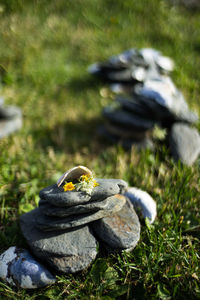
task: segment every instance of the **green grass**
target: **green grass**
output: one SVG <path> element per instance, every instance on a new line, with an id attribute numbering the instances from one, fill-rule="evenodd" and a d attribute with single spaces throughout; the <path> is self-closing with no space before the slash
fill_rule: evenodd
<path id="1" fill-rule="evenodd" d="M 133 47 L 154 47 L 175 60 L 176 68 L 172 75 L 174 81 L 183 92 L 191 108 L 200 113 L 200 45 L 200 12 L 192 13 L 177 7 L 170 7 L 166 1 L 152 0 L 80 0 L 32 1 L 12 0 L 6 1 L 0 0 L 0 66 L 6 71 L 1 93 L 5 96 L 7 104 L 15 104 L 22 108 L 24 121 L 23 128 L 17 133 L 0 141 L 0 253 L 11 246 L 28 247 L 20 231 L 19 222 L 19 215 L 36 207 L 40 189 L 55 182 L 64 171 L 78 164 L 85 165 L 95 172 L 96 176 L 107 178 L 123 178 L 131 185 L 144 189 L 152 195 L 157 202 L 158 214 L 156 221 L 153 226 L 143 223 L 140 242 L 131 253 L 106 254 L 102 248 L 98 258 L 87 270 L 75 275 L 59 275 L 56 285 L 35 291 L 18 290 L 0 281 L 0 299 L 141 299 L 200 299 L 199 237 L 200 199 L 199 159 L 192 168 L 174 163 L 166 147 L 157 142 L 156 152 L 132 150 L 128 152 L 123 150 L 120 146 L 110 145 L 99 139 L 96 134 L 96 126 L 102 122 L 101 113 L 103 106 L 112 101 L 112 97 L 103 98 L 100 93 L 103 85 L 94 81 L 87 73 L 87 66 L 96 61 L 101 61 L 112 55 Z"/>

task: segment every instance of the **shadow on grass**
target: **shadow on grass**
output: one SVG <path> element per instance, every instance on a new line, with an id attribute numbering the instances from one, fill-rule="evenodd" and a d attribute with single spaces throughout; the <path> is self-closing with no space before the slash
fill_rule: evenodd
<path id="1" fill-rule="evenodd" d="M 109 144 L 105 142 L 99 137 L 97 133 L 97 129 L 102 120 L 94 118 L 89 120 L 85 118 L 81 118 L 77 121 L 66 121 L 63 123 L 58 124 L 53 128 L 47 128 L 47 127 L 34 130 L 32 132 L 33 139 L 35 140 L 35 146 L 41 148 L 45 149 L 49 147 L 53 147 L 55 151 L 67 153 L 72 154 L 79 153 L 83 153 L 93 155 L 93 154 L 97 155 L 104 149 L 106 145 L 108 146 Z"/>
<path id="2" fill-rule="evenodd" d="M 91 75 L 91 76 L 86 73 L 85 77 L 81 78 L 79 77 L 75 77 L 71 80 L 65 84 L 59 86 L 57 90 L 56 94 L 59 94 L 63 89 L 67 89 L 71 91 L 74 95 L 83 94 L 84 94 L 84 92 L 91 90 L 96 90 L 97 92 L 99 88 L 102 87 L 102 81 L 97 77 Z"/>

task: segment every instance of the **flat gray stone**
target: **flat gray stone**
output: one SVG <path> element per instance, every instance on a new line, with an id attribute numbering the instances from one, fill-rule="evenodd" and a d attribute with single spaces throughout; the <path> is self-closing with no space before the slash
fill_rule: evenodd
<path id="1" fill-rule="evenodd" d="M 115 108 L 111 106 L 108 106 L 103 109 L 103 116 L 111 122 L 120 125 L 128 127 L 126 128 L 131 128 L 143 130 L 148 130 L 153 128 L 155 124 L 155 120 L 152 120 L 140 117 L 138 114 L 132 112 L 132 113 L 122 109 Z"/>
<path id="2" fill-rule="evenodd" d="M 183 164 L 185 164 L 189 166 L 193 164 L 198 157 L 200 153 L 200 136 L 197 130 L 197 129 L 191 127 L 186 124 L 180 123 L 175 123 L 172 127 L 171 131 L 169 135 L 169 139 L 170 147 L 173 157 L 176 161 L 180 160 Z"/>
<path id="3" fill-rule="evenodd" d="M 183 122 L 193 123 L 198 121 L 198 116 L 194 112 L 190 111 L 188 106 L 184 98 L 182 93 L 178 90 L 172 81 L 169 77 L 161 77 L 157 79 L 151 79 L 145 82 L 142 87 L 136 87 L 135 90 L 136 94 L 144 100 L 142 100 L 146 105 L 146 106 L 154 110 L 158 117 L 158 119 L 160 115 L 160 120 L 164 119 L 168 119 L 172 122 L 185 121 Z"/>
<path id="4" fill-rule="evenodd" d="M 37 208 L 25 214 L 20 217 L 20 224 L 22 232 L 29 245 L 36 257 L 41 259 L 52 267 L 58 271 L 66 273 L 74 273 L 82 270 L 88 267 L 95 258 L 97 254 L 97 244 L 95 239 L 87 225 L 75 229 L 62 231 L 46 232 L 39 230 L 36 226 L 36 219 L 38 214 L 39 208 Z"/>
<path id="5" fill-rule="evenodd" d="M 140 141 L 145 138 L 150 134 L 151 130 L 135 130 L 131 128 L 130 129 L 126 128 L 123 126 L 119 126 L 118 124 L 112 123 L 106 120 L 104 124 L 107 131 L 111 133 L 111 134 L 116 135 L 124 139 L 134 139 Z"/>
<path id="6" fill-rule="evenodd" d="M 110 205 L 110 201 L 113 202 L 112 197 L 109 197 L 105 199 L 100 201 L 94 201 L 70 207 L 58 207 L 51 205 L 47 203 L 39 203 L 39 207 L 42 213 L 43 214 L 52 217 L 64 217 L 76 215 L 78 219 L 79 214 L 80 215 L 88 213 L 94 213 L 100 210 L 106 211 L 109 210 L 109 209 L 112 204 L 112 203 Z"/>
<path id="7" fill-rule="evenodd" d="M 138 115 L 144 118 L 145 118 L 149 119 L 150 117 L 153 119 L 155 118 L 154 113 L 154 111 L 144 103 L 143 103 L 139 97 L 140 96 L 135 95 L 133 96 L 132 94 L 132 97 L 125 97 L 127 98 L 120 96 L 116 97 L 116 101 L 119 102 L 122 107 L 130 112 Z"/>
<path id="8" fill-rule="evenodd" d="M 127 182 L 121 179 L 101 179 L 97 178 L 96 180 L 99 185 L 93 189 L 91 196 L 91 201 L 98 200 L 102 200 L 111 196 L 122 193 L 128 186 Z"/>
<path id="9" fill-rule="evenodd" d="M 122 209 L 112 216 L 106 217 L 95 222 L 90 224 L 96 235 L 96 236 L 106 244 L 108 248 L 122 250 L 131 250 L 135 247 L 139 240 L 140 236 L 140 223 L 138 217 L 133 208 L 133 206 L 126 197 L 126 202 Z"/>
<path id="10" fill-rule="evenodd" d="M 51 284 L 55 283 L 56 279 L 46 268 L 33 258 L 31 254 L 27 250 L 21 249 L 15 247 L 11 247 L 0 255 L 0 278 L 7 282 L 11 285 L 26 289 L 32 289 L 44 287 Z"/>
<path id="11" fill-rule="evenodd" d="M 153 149 L 154 147 L 153 141 L 148 137 L 144 137 L 144 139 L 138 140 L 139 139 L 129 138 L 123 138 L 118 135 L 112 133 L 108 131 L 108 129 L 103 125 L 98 128 L 98 134 L 103 137 L 110 142 L 115 144 L 119 144 L 126 149 L 132 149 L 130 148 L 135 147 L 138 149 Z"/>
<path id="12" fill-rule="evenodd" d="M 63 188 L 59 187 L 55 184 L 45 188 L 40 191 L 39 195 L 41 199 L 41 203 L 45 203 L 47 202 L 52 205 L 63 207 L 69 207 L 74 206 L 96 200 L 102 200 L 113 195 L 120 193 L 122 189 L 127 187 L 127 183 L 124 181 L 120 179 L 99 179 L 97 178 L 96 180 L 99 185 L 93 189 L 92 194 L 90 195 L 80 191 L 79 192 L 75 191 L 70 191 L 64 192 Z"/>
<path id="13" fill-rule="evenodd" d="M 109 197 L 109 201 L 107 203 L 107 210 L 100 210 L 96 212 L 82 214 L 66 217 L 60 218 L 62 217 L 50 217 L 43 215 L 41 211 L 39 209 L 36 218 L 36 226 L 40 229 L 46 231 L 64 230 L 90 223 L 91 222 L 107 216 L 116 212 L 120 210 L 124 204 L 125 202 L 124 198 L 120 195 L 117 195 Z"/>
<path id="14" fill-rule="evenodd" d="M 53 205 L 58 206 L 64 206 L 68 207 L 84 203 L 88 202 L 91 198 L 92 197 L 84 192 L 76 191 L 70 191 L 64 192 L 64 191 L 61 185 L 59 188 L 56 183 L 52 185 L 47 187 L 43 189 L 39 192 L 39 195 L 41 199 L 46 201 Z"/>

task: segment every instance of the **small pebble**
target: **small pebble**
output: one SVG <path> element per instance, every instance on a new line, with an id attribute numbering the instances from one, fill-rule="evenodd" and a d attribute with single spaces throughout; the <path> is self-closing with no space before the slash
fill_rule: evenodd
<path id="1" fill-rule="evenodd" d="M 124 195 L 129 198 L 133 205 L 140 208 L 144 218 L 148 217 L 147 218 L 149 219 L 150 223 L 153 223 L 155 219 L 157 214 L 156 203 L 150 195 L 146 192 L 134 187 L 130 187 Z"/>

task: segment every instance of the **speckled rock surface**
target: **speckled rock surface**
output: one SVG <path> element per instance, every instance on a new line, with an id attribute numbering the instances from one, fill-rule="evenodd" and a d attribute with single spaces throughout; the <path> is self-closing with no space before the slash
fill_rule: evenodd
<path id="1" fill-rule="evenodd" d="M 21 249 L 15 247 L 11 247 L 0 255 L 0 278 L 1 278 L 10 284 L 19 287 L 27 289 L 32 289 L 44 287 L 51 284 L 55 283 L 55 278 L 46 268 L 33 258 L 33 257 L 27 250 Z"/>
<path id="2" fill-rule="evenodd" d="M 175 160 L 176 161 L 180 160 L 183 164 L 185 164 L 189 166 L 193 164 L 198 157 L 200 153 L 200 136 L 197 130 L 197 129 L 191 127 L 186 124 L 180 123 L 175 123 L 172 128 L 169 135 L 169 142 L 172 155 Z"/>
<path id="3" fill-rule="evenodd" d="M 126 203 L 120 211 L 113 215 L 99 220 L 95 222 L 90 225 L 94 231 L 97 237 L 105 243 L 108 248 L 122 250 L 131 250 L 135 247 L 139 240 L 140 236 L 140 223 L 137 215 L 134 210 L 132 205 L 128 199 L 124 197 L 126 199 Z"/>
<path id="4" fill-rule="evenodd" d="M 97 254 L 97 249 L 96 251 L 97 244 L 95 239 L 87 225 L 70 230 L 60 231 L 46 232 L 42 231 L 36 227 L 37 209 L 25 214 L 21 216 L 20 221 L 21 229 L 23 234 L 27 241 L 35 256 L 41 259 L 46 263 L 47 263 L 56 270 L 61 272 L 68 273 L 73 273 L 87 268 L 90 264 L 95 258 Z"/>

